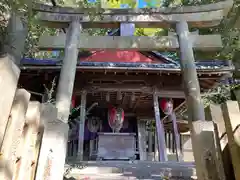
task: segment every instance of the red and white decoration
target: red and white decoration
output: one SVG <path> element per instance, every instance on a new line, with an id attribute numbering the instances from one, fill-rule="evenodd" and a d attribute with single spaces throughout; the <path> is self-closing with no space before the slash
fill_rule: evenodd
<path id="1" fill-rule="evenodd" d="M 168 99 L 162 99 L 160 102 L 160 107 L 163 112 L 167 115 L 170 115 L 173 111 L 173 104 L 172 100 Z"/>
<path id="2" fill-rule="evenodd" d="M 108 109 L 108 122 L 110 127 L 112 128 L 113 132 L 119 132 L 121 129 L 123 125 L 124 119 L 124 110 L 121 108 L 116 108 L 112 106 L 111 105 Z"/>

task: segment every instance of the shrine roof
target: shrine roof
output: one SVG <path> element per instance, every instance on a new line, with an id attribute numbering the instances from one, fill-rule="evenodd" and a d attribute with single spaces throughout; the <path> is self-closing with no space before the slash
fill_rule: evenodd
<path id="1" fill-rule="evenodd" d="M 77 66 L 81 69 L 87 69 L 92 67 L 94 69 L 129 69 L 133 68 L 131 69 L 160 70 L 167 70 L 180 71 L 180 65 L 178 62 L 158 63 L 140 63 L 136 62 L 132 63 L 124 62 L 102 62 L 82 61 L 78 61 Z M 61 66 L 62 62 L 62 60 L 50 59 L 43 59 L 27 58 L 23 58 L 21 62 L 22 69 L 33 69 L 37 68 L 41 69 L 41 67 L 46 67 L 43 69 L 56 69 Z M 205 60 L 206 61 L 200 61 L 195 63 L 197 69 L 203 71 L 208 71 L 206 72 L 213 71 L 232 71 L 233 69 L 234 68 L 229 66 L 226 61 L 218 60 L 213 61 L 209 61 Z"/>

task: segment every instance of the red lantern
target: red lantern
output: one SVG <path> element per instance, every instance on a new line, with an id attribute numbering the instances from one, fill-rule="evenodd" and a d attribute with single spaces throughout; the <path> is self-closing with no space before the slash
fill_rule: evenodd
<path id="1" fill-rule="evenodd" d="M 124 119 L 124 110 L 121 108 L 116 108 L 110 105 L 108 109 L 108 122 L 110 127 L 112 128 L 113 132 L 119 132 L 121 129 L 123 125 Z"/>
<path id="2" fill-rule="evenodd" d="M 162 99 L 160 102 L 160 107 L 163 112 L 167 115 L 170 115 L 172 113 L 173 109 L 173 104 L 171 100 L 167 99 Z"/>

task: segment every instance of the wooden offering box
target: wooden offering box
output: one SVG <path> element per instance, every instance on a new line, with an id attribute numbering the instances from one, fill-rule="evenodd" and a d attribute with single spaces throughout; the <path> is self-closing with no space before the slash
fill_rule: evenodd
<path id="1" fill-rule="evenodd" d="M 135 146 L 136 148 L 135 134 L 133 133 L 99 133 L 98 147 L 98 151 L 97 156 L 99 160 L 105 159 L 112 160 L 134 160 L 135 158 Z"/>

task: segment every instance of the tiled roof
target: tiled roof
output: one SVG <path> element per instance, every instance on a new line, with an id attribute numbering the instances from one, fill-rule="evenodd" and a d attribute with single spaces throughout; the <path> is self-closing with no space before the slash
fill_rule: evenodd
<path id="1" fill-rule="evenodd" d="M 163 64 L 155 63 L 129 63 L 123 62 L 125 63 L 117 62 L 83 62 L 79 61 L 77 65 L 80 66 L 89 66 L 108 67 L 128 67 L 145 68 L 168 69 L 180 69 L 180 65 L 177 63 L 161 63 Z M 31 65 L 50 66 L 55 66 L 60 65 L 62 64 L 62 60 L 50 59 L 43 59 L 27 58 L 23 58 L 21 62 L 22 65 Z M 199 69 L 219 69 L 224 67 L 228 67 L 228 65 L 225 61 L 217 60 L 215 61 L 206 61 L 196 62 L 195 64 L 198 70 Z"/>

